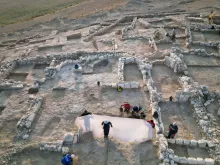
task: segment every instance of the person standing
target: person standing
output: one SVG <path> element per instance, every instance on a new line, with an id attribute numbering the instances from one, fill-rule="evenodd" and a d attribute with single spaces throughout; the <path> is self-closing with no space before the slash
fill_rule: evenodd
<path id="1" fill-rule="evenodd" d="M 173 41 L 174 41 L 176 37 L 176 33 L 175 26 L 172 31 L 171 38 Z"/>
<path id="2" fill-rule="evenodd" d="M 212 25 L 213 23 L 213 19 L 214 15 L 213 10 L 212 10 L 208 18 L 209 20 L 209 24 Z"/>
<path id="3" fill-rule="evenodd" d="M 104 133 L 104 137 L 107 138 L 109 134 L 110 128 L 110 126 L 113 127 L 111 122 L 109 121 L 104 121 L 102 122 Z"/>
<path id="4" fill-rule="evenodd" d="M 169 139 L 172 138 L 173 139 L 178 131 L 178 125 L 177 127 L 176 122 L 173 123 L 169 125 L 169 131 L 167 139 L 168 137 Z"/>

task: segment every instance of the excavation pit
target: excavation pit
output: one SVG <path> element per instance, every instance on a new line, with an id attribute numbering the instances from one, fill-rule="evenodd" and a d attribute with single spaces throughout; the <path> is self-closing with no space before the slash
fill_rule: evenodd
<path id="1" fill-rule="evenodd" d="M 171 49 L 173 45 L 172 43 L 158 43 L 157 45 L 156 43 L 158 50 L 163 50 L 161 51 Z"/>
<path id="2" fill-rule="evenodd" d="M 143 79 L 143 77 L 137 65 L 138 64 L 125 64 L 124 69 L 124 80 L 127 81 L 142 81 Z"/>
<path id="3" fill-rule="evenodd" d="M 194 55 L 186 55 L 183 57 L 186 64 L 186 65 L 193 66 L 219 66 L 220 68 L 220 58 L 216 57 L 206 57 Z"/>
<path id="4" fill-rule="evenodd" d="M 184 35 L 185 34 L 185 30 L 180 28 L 175 28 L 176 35 Z M 173 28 L 165 28 L 166 32 L 170 34 L 171 35 L 172 34 Z"/>
<path id="5" fill-rule="evenodd" d="M 205 31 L 201 33 L 204 35 L 205 39 L 207 42 L 211 41 L 212 42 L 216 42 L 220 41 L 220 37 L 219 30 L 215 30 L 217 31 Z"/>
<path id="6" fill-rule="evenodd" d="M 64 46 L 60 45 L 59 46 L 55 46 L 41 47 L 38 48 L 38 53 L 41 55 L 45 55 L 51 53 L 55 53 L 62 52 L 62 47 Z"/>
<path id="7" fill-rule="evenodd" d="M 148 40 L 142 39 L 136 39 L 134 36 L 134 39 L 125 40 L 123 43 L 122 48 L 128 52 L 134 53 L 135 55 L 140 56 L 147 56 L 155 51 L 154 48 L 150 47 L 149 44 Z M 139 47 L 138 48 L 138 49 L 135 48 Z"/>
<path id="8" fill-rule="evenodd" d="M 192 66 L 188 66 L 188 72 L 189 76 L 193 78 L 194 80 L 195 81 L 199 83 L 200 85 L 204 85 L 209 86 L 209 90 L 211 91 L 220 90 L 220 75 L 218 74 L 220 71 L 220 67 L 210 67 Z"/>
<path id="9" fill-rule="evenodd" d="M 212 102 L 206 107 L 208 112 L 209 112 L 215 117 L 216 121 L 218 124 L 219 127 L 220 125 L 220 115 L 219 117 L 218 113 L 220 106 L 218 100 L 215 99 L 214 102 Z"/>
<path id="10" fill-rule="evenodd" d="M 47 165 L 51 164 L 56 165 L 60 164 L 60 160 L 62 156 L 62 154 L 57 152 L 42 151 L 38 149 L 25 149 L 27 150 L 23 151 L 22 152 L 15 155 L 12 160 L 12 164 L 29 165 Z"/>
<path id="11" fill-rule="evenodd" d="M 6 151 L 5 148 L 6 148 L 10 146 L 11 146 L 11 144 L 15 135 L 16 135 L 16 125 L 19 119 L 9 119 L 7 120 L 6 120 L 2 122 L 1 121 L 0 136 L 0 144 L 4 146 L 0 148 L 0 154 L 6 153 L 4 152 Z M 4 114 L 0 115 L 3 116 L 3 115 Z"/>
<path id="12" fill-rule="evenodd" d="M 195 41 L 205 42 L 206 41 L 205 37 L 201 32 L 197 31 L 192 31 L 192 40 Z"/>
<path id="13" fill-rule="evenodd" d="M 161 115 L 164 126 L 165 131 L 165 135 L 167 136 L 169 125 L 175 121 L 179 129 L 178 128 L 178 132 L 175 138 L 187 139 L 191 140 L 194 139 L 199 140 L 202 138 L 198 131 L 198 129 L 196 121 L 192 116 L 193 116 L 193 111 L 188 102 L 160 102 L 159 105 L 161 109 Z"/>
<path id="14" fill-rule="evenodd" d="M 132 106 L 141 106 L 143 111 L 148 110 L 146 111 L 150 110 L 145 106 L 147 106 L 146 102 L 148 101 L 149 97 L 148 95 L 139 89 L 123 89 L 123 91 L 122 92 L 118 92 L 116 89 L 110 88 L 103 88 L 101 91 L 102 102 L 103 108 L 108 113 L 115 115 L 121 115 L 119 111 L 120 106 L 125 102 L 127 102 Z"/>
<path id="15" fill-rule="evenodd" d="M 33 68 L 36 69 L 42 69 L 43 70 L 47 67 L 49 67 L 49 64 L 35 64 Z"/>
<path id="16" fill-rule="evenodd" d="M 167 101 L 171 95 L 172 96 L 174 97 L 175 95 L 176 90 L 182 89 L 178 81 L 178 75 L 170 68 L 165 65 L 153 65 L 152 74 L 152 78 L 154 82 L 154 84 L 157 89 L 157 91 L 162 93 L 163 99 L 164 97 Z"/>
<path id="17" fill-rule="evenodd" d="M 53 98 L 61 98 L 65 96 L 66 92 L 66 90 L 65 89 L 61 90 L 63 89 L 59 90 L 53 90 L 52 95 Z"/>
<path id="18" fill-rule="evenodd" d="M 186 39 L 184 38 L 177 38 L 175 41 L 175 42 L 180 48 L 185 49 L 186 49 Z"/>
<path id="19" fill-rule="evenodd" d="M 108 72 L 112 72 L 112 66 L 110 62 L 108 61 L 110 60 L 105 59 L 107 60 L 104 60 L 94 65 L 93 69 L 93 73 L 99 73 Z"/>
<path id="20" fill-rule="evenodd" d="M 197 158 L 201 158 L 205 159 L 206 158 L 210 158 L 209 154 L 206 148 L 193 147 L 187 146 L 182 145 L 172 144 L 169 143 L 168 147 L 174 151 L 174 154 L 180 157 L 186 157 L 186 158 L 190 157 Z"/>
<path id="21" fill-rule="evenodd" d="M 12 79 L 12 80 L 24 82 L 26 79 L 28 75 L 28 73 L 10 73 L 8 77 L 6 78 L 8 79 Z"/>
<path id="22" fill-rule="evenodd" d="M 67 36 L 67 41 L 71 41 L 75 40 L 80 39 L 82 35 L 80 34 L 82 33 L 77 33 Z"/>
<path id="23" fill-rule="evenodd" d="M 31 71 L 33 69 L 33 65 L 18 65 L 18 67 L 17 65 L 13 71 L 15 73 L 21 73 L 24 72 L 22 73 L 27 73 Z"/>
<path id="24" fill-rule="evenodd" d="M 207 46 L 197 45 L 194 44 L 190 46 L 192 47 L 190 48 L 191 50 L 196 49 L 205 49 L 206 50 L 208 54 L 213 53 L 219 53 L 218 48 L 216 47 L 211 46 Z"/>
<path id="25" fill-rule="evenodd" d="M 47 64 L 35 64 L 33 68 L 34 68 L 32 71 L 32 75 L 34 79 L 40 79 L 45 77 L 44 74 L 44 70 L 47 66 L 48 67 L 50 66 Z"/>

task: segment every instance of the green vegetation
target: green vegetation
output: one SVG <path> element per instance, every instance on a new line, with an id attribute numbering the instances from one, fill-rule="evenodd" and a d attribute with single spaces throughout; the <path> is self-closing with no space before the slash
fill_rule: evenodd
<path id="1" fill-rule="evenodd" d="M 47 0 L 40 2 L 42 0 L 36 0 L 39 2 L 37 2 L 34 0 L 24 1 L 26 0 L 18 0 L 14 1 L 11 0 L 7 1 L 7 4 L 1 4 L 3 2 L 0 2 L 0 24 L 2 26 L 22 21 L 30 20 L 36 17 L 55 12 L 58 10 L 71 6 L 72 6 L 83 2 L 87 0 L 62 0 L 64 1 L 56 0 Z M 10 4 L 11 2 L 11 6 Z"/>

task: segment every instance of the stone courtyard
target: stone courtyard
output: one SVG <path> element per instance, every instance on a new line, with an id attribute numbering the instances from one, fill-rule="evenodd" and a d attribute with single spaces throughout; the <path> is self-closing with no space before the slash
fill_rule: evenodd
<path id="1" fill-rule="evenodd" d="M 59 164 L 62 153 L 69 151 L 78 156 L 78 164 L 87 165 L 145 165 L 180 165 L 184 164 L 213 165 L 220 165 L 220 84 L 219 80 L 220 62 L 220 25 L 214 24 L 215 29 L 213 31 L 207 21 L 207 16 L 202 14 L 183 11 L 174 11 L 151 14 L 147 13 L 142 14 L 138 13 L 126 15 L 122 15 L 118 18 L 101 19 L 93 24 L 74 30 L 69 29 L 63 31 L 53 30 L 49 35 L 26 37 L 22 39 L 15 39 L 1 40 L 0 49 L 1 53 L 0 78 L 0 164 L 5 165 L 10 164 L 14 165 Z M 89 133 L 81 135 L 81 141 L 77 141 L 79 131 L 75 124 L 76 119 L 85 109 L 94 114 L 125 118 L 129 116 L 120 113 L 119 108 L 123 102 L 128 102 L 132 105 L 142 106 L 142 112 L 146 114 L 146 119 L 133 119 L 137 120 L 150 120 L 156 110 L 160 117 L 153 120 L 156 124 L 152 140 L 142 143 L 125 142 L 111 137 L 107 140 L 103 138 L 95 138 Z M 173 123 L 175 120 L 179 127 L 179 131 L 175 139 L 166 139 L 169 124 Z M 67 146 L 63 143 L 67 134 L 72 136 L 72 144 Z M 172 40 L 166 34 L 171 34 L 173 28 L 176 28 L 176 40 Z M 123 87 L 123 92 L 117 92 L 117 86 Z M 173 102 L 169 101 L 170 95 L 174 98 Z M 79 65 L 78 69 L 73 68 L 75 64 Z M 44 24 L 45 29 L 50 27 Z M 96 85 L 99 80 L 100 86 Z"/>

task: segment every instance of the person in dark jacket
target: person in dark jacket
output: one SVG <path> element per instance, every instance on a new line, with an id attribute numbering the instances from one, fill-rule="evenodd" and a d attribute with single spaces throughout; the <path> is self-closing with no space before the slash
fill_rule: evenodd
<path id="1" fill-rule="evenodd" d="M 104 121 L 102 122 L 104 133 L 104 137 L 107 138 L 109 134 L 110 126 L 113 127 L 111 122 L 109 121 Z"/>
<path id="2" fill-rule="evenodd" d="M 178 131 L 178 127 L 175 122 L 174 123 L 169 125 L 169 131 L 167 139 L 168 138 L 171 139 L 169 138 L 174 138 L 175 135 Z"/>
<path id="3" fill-rule="evenodd" d="M 82 116 L 91 115 L 93 113 L 91 113 L 86 110 L 80 115 Z"/>

